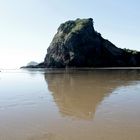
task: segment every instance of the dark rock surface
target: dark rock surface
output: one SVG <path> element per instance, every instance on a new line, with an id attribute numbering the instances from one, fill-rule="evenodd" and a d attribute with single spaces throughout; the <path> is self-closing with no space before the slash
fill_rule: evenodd
<path id="1" fill-rule="evenodd" d="M 47 54 L 44 61 L 44 67 L 58 68 L 73 67 L 117 67 L 136 66 L 140 66 L 140 54 L 139 52 L 126 49 L 122 49 L 118 48 L 113 44 L 109 41 L 105 39 L 101 36 L 101 34 L 96 31 L 95 30 L 93 24 L 93 19 L 89 18 L 90 19 L 78 19 L 74 21 L 68 21 L 60 25 L 57 32 L 54 37 L 48 49 L 47 50 Z"/>

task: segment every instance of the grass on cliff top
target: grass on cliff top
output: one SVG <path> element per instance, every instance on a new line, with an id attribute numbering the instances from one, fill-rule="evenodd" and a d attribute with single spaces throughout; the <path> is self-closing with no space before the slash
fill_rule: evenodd
<path id="1" fill-rule="evenodd" d="M 75 22 L 75 26 L 76 27 L 72 28 L 71 32 L 75 33 L 76 32 L 80 30 L 89 23 L 89 19 L 84 19 L 80 20 L 82 19 L 77 19 Z"/>
<path id="2" fill-rule="evenodd" d="M 91 22 L 92 19 L 77 19 L 74 21 L 68 21 L 60 25 L 59 29 L 57 30 L 60 30 L 67 34 L 74 33 L 78 32 L 80 30 L 90 22 Z"/>
<path id="3" fill-rule="evenodd" d="M 134 55 L 140 53 L 136 50 L 132 50 L 124 48 L 123 50 L 127 53 Z"/>

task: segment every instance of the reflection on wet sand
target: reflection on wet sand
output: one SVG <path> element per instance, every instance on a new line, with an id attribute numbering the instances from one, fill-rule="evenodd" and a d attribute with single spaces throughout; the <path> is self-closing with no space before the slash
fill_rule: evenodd
<path id="1" fill-rule="evenodd" d="M 66 116 L 70 116 L 75 118 L 89 120 L 93 119 L 96 110 L 98 106 L 103 100 L 106 96 L 109 96 L 112 92 L 112 91 L 121 86 L 125 86 L 131 84 L 136 81 L 140 79 L 140 72 L 137 70 L 96 70 L 94 71 L 59 71 L 58 74 L 55 70 L 55 73 L 51 72 L 46 72 L 45 77 L 46 83 L 47 81 L 48 88 L 52 93 L 55 102 L 58 107 L 61 114 L 61 115 Z"/>
<path id="2" fill-rule="evenodd" d="M 1 74 L 0 87 L 0 140 L 139 140 L 140 138 L 140 101 L 140 70 L 89 70 L 85 69 L 65 70 L 51 70 L 46 69 L 46 70 L 15 71 L 4 72 Z"/>
<path id="3" fill-rule="evenodd" d="M 30 140 L 64 140 L 64 138 L 58 135 L 56 135 L 52 133 L 44 133 L 46 134 L 42 134 L 41 136 L 35 136 L 28 139 Z"/>

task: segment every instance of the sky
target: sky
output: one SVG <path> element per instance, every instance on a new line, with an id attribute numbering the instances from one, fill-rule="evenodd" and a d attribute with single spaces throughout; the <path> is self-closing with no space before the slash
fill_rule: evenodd
<path id="1" fill-rule="evenodd" d="M 95 30 L 101 33 L 103 37 L 109 40 L 113 43 L 118 47 L 123 48 L 128 48 L 140 51 L 140 27 L 139 29 L 140 21 L 140 0 L 0 0 L 0 69 L 11 69 L 18 68 L 26 64 L 31 61 L 41 62 L 43 61 L 50 43 L 60 24 L 68 20 L 74 20 L 78 18 L 93 18 Z"/>

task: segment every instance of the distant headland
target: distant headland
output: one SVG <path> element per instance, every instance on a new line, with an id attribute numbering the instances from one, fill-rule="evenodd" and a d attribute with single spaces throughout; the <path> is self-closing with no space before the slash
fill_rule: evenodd
<path id="1" fill-rule="evenodd" d="M 140 52 L 134 50 L 124 49 L 119 48 L 109 41 L 103 38 L 100 33 L 98 33 L 94 28 L 93 21 L 92 17 L 87 19 L 77 19 L 73 21 L 73 20 L 68 21 L 60 25 L 50 45 L 47 50 L 47 53 L 45 57 L 44 62 L 41 63 L 33 66 L 34 65 L 28 65 L 27 68 L 53 68 L 80 67 L 139 67 L 140 65 Z"/>

